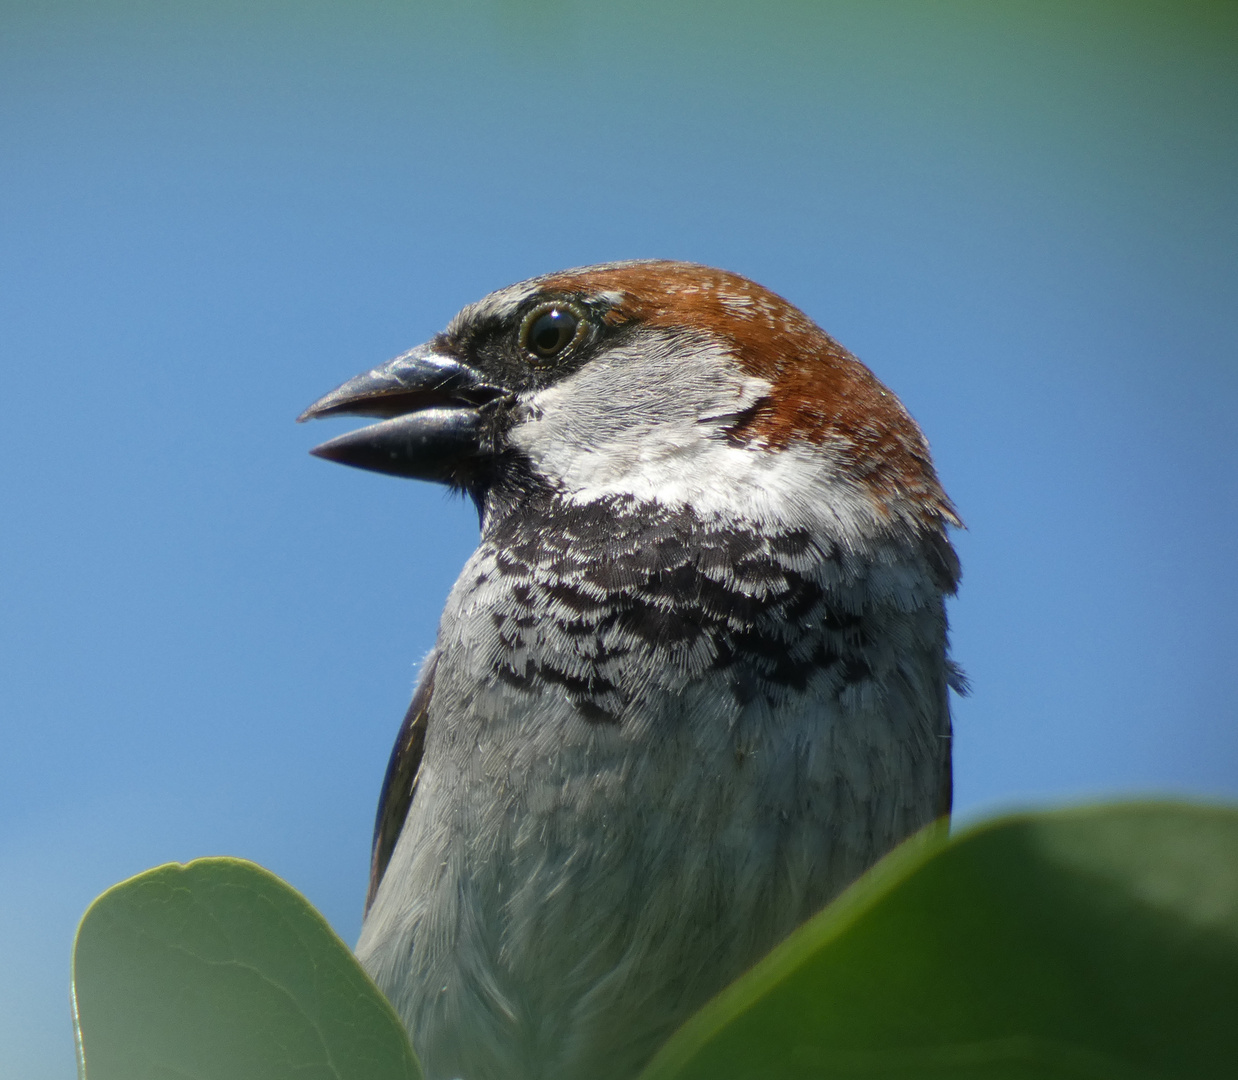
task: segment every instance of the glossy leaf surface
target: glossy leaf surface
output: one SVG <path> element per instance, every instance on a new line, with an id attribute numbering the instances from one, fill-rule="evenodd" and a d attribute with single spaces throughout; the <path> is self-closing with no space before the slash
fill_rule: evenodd
<path id="1" fill-rule="evenodd" d="M 951 841 L 925 834 L 897 851 L 685 1025 L 645 1071 L 641 1080 L 786 1080 L 811 1077 L 823 1080 L 972 1080 L 1209 1078 L 1238 1077 L 1238 812 L 1227 809 L 1148 803 L 1013 817 L 967 831 Z"/>
<path id="2" fill-rule="evenodd" d="M 319 913 L 296 891 L 257 865 L 236 859 L 215 858 L 158 867 L 116 886 L 94 901 L 79 927 L 74 952 L 74 1013 L 85 1080 L 358 1080 L 419 1080 L 421 1072 L 396 1014 Z"/>

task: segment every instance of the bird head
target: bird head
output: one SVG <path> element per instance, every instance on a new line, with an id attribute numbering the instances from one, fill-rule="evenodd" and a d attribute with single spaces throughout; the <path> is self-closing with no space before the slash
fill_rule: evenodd
<path id="1" fill-rule="evenodd" d="M 345 383 L 306 409 L 300 420 L 345 414 L 379 418 L 378 422 L 331 440 L 311 452 L 329 460 L 395 475 L 443 482 L 469 492 L 483 509 L 494 491 L 519 492 L 541 485 L 574 502 L 617 497 L 691 507 L 701 517 L 723 515 L 821 528 L 837 538 L 893 532 L 938 533 L 958 520 L 935 475 L 923 434 L 897 399 L 868 369 L 786 300 L 740 275 L 678 261 L 637 261 L 570 269 L 512 285 L 467 306 L 431 341 Z"/>

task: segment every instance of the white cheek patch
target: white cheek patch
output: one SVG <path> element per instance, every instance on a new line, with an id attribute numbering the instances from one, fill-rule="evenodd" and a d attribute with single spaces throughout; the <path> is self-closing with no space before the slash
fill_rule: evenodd
<path id="1" fill-rule="evenodd" d="M 514 427 L 509 437 L 549 479 L 562 485 L 572 495 L 589 499 L 618 492 L 657 491 L 685 470 L 700 472 L 716 455 L 720 434 L 729 420 L 753 404 L 770 389 L 765 381 L 739 376 L 730 360 L 718 348 L 677 349 L 666 338 L 646 337 L 639 349 L 615 349 L 601 355 L 564 380 L 525 399 L 528 419 Z M 708 467 L 697 480 L 710 480 L 713 470 Z"/>
<path id="2" fill-rule="evenodd" d="M 689 506 L 701 517 L 741 518 L 752 523 L 811 528 L 840 540 L 861 541 L 879 529 L 884 515 L 869 495 L 843 476 L 828 446 L 794 445 L 776 450 L 732 443 L 725 435 L 738 416 L 770 392 L 769 382 L 742 374 L 733 359 L 717 346 L 684 347 L 666 338 L 645 338 L 639 349 L 617 349 L 602 355 L 561 382 L 526 398 L 527 418 L 511 429 L 510 441 L 529 455 L 535 467 L 575 502 L 590 502 L 609 496 L 624 495 L 669 506 Z"/>

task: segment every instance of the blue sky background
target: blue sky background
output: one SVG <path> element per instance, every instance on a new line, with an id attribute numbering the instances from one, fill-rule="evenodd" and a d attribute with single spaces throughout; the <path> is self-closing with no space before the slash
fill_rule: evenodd
<path id="1" fill-rule="evenodd" d="M 90 899 L 113 882 L 161 861 L 231 853 L 262 862 L 306 892 L 350 942 L 359 930 L 371 820 L 387 754 L 449 585 L 476 540 L 472 508 L 434 488 L 334 467 L 305 454 L 342 424 L 294 425 L 300 409 L 344 379 L 429 337 L 465 302 L 527 275 L 612 258 L 663 256 L 713 263 L 747 274 L 789 297 L 867 362 L 920 419 L 970 531 L 958 536 L 966 577 L 952 613 L 956 651 L 975 689 L 957 708 L 957 807 L 965 819 L 1006 807 L 1139 793 L 1238 798 L 1238 437 L 1238 6 L 1187 2 L 586 3 L 62 3 L 0 3 L 0 1077 L 69 1080 L 73 1073 L 67 982 L 72 929 Z"/>

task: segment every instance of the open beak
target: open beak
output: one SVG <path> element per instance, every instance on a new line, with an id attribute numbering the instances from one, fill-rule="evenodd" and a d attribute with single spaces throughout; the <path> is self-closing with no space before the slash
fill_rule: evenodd
<path id="1" fill-rule="evenodd" d="M 510 393 L 505 388 L 488 383 L 479 371 L 425 344 L 381 366 L 348 381 L 310 406 L 298 418 L 298 422 L 336 415 L 383 417 L 382 421 L 330 440 L 310 450 L 314 455 L 343 464 L 404 477 L 462 484 L 489 448 L 492 410 L 485 407 Z"/>

